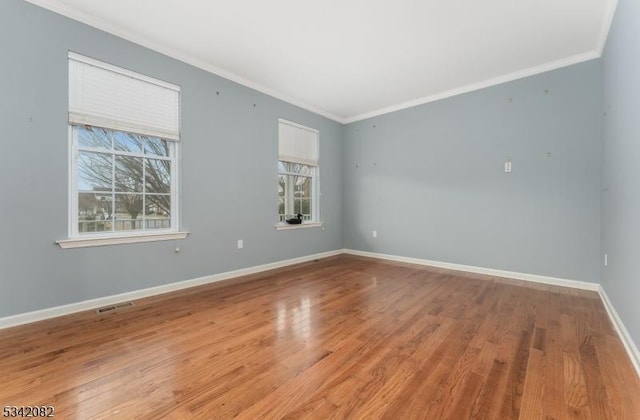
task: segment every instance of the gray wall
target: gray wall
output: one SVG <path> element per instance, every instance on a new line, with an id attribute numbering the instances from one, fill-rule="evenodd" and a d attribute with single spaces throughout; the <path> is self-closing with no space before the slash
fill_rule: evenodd
<path id="1" fill-rule="evenodd" d="M 640 96 L 639 5 L 630 0 L 621 0 L 604 57 L 604 90 L 601 62 L 593 61 L 343 126 L 324 118 L 131 43 L 18 0 L 0 1 L 0 123 L 4 148 L 0 158 L 0 317 L 346 247 L 404 256 L 594 282 L 602 275 L 604 286 L 637 343 L 640 339 L 640 315 L 632 297 L 640 291 L 636 253 L 640 236 L 640 200 L 633 189 L 640 174 L 635 110 Z M 185 240 L 67 250 L 58 249 L 53 240 L 66 238 L 68 227 L 67 53 L 68 49 L 182 86 L 181 227 L 193 233 Z M 275 232 L 276 194 L 277 118 L 281 117 L 320 129 L 321 137 L 322 218 L 326 228 Z M 604 122 L 604 177 L 601 181 L 602 93 L 609 113 Z M 505 174 L 502 168 L 507 156 L 513 160 L 513 173 Z M 608 252 L 610 265 L 601 272 L 601 252 Z M 244 250 L 236 250 L 237 238 L 246 241 Z M 601 198 L 600 185 L 609 189 Z"/>
<path id="2" fill-rule="evenodd" d="M 637 0 L 620 0 L 606 46 L 603 58 L 605 116 L 604 120 L 602 218 L 602 252 L 608 254 L 608 266 L 602 268 L 602 285 L 636 344 L 640 342 L 640 307 L 637 302 L 640 290 L 640 119 L 640 4 Z"/>
<path id="3" fill-rule="evenodd" d="M 344 163 L 343 238 L 346 248 L 591 282 L 599 282 L 600 222 L 601 63 L 596 60 L 351 124 L 345 127 Z M 509 156 L 513 161 L 513 172 L 505 175 L 502 165 Z M 372 238 L 372 230 L 377 230 L 378 238 Z"/>
<path id="4" fill-rule="evenodd" d="M 3 149 L 0 160 L 0 317 L 110 295 L 341 248 L 341 147 L 342 125 L 136 45 L 19 0 L 1 0 L 0 5 L 0 121 Z M 67 50 L 73 51 L 180 85 L 182 89 L 182 133 L 181 160 L 182 228 L 193 232 L 187 240 L 62 250 L 53 242 L 68 235 Z M 274 226 L 277 219 L 277 133 L 279 116 L 318 129 L 321 136 L 321 213 L 326 227 L 291 231 L 275 231 Z M 236 249 L 236 239 L 244 239 L 244 250 Z M 173 253 L 175 245 L 183 250 L 178 254 Z"/>

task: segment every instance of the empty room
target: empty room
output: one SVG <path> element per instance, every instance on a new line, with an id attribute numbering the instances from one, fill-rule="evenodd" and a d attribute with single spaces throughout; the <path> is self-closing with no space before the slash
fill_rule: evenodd
<path id="1" fill-rule="evenodd" d="M 640 391 L 640 157 L 640 3 L 634 0 L 345 1 L 305 2 L 125 0 L 1 0 L 0 5 L 0 123 L 5 150 L 0 156 L 0 409 L 5 418 L 120 419 L 379 419 L 640 419 Z"/>

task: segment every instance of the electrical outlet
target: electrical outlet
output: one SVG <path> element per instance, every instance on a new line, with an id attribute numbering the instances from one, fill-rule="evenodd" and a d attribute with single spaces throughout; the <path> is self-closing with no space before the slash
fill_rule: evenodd
<path id="1" fill-rule="evenodd" d="M 243 240 L 238 240 L 237 243 L 237 247 L 238 249 L 242 249 L 243 247 Z"/>
<path id="2" fill-rule="evenodd" d="M 377 231 L 375 230 L 373 230 L 372 233 L 373 238 L 377 238 Z"/>
<path id="3" fill-rule="evenodd" d="M 504 172 L 507 173 L 511 173 L 512 171 L 512 163 L 510 158 L 509 158 L 505 161 L 504 166 Z"/>

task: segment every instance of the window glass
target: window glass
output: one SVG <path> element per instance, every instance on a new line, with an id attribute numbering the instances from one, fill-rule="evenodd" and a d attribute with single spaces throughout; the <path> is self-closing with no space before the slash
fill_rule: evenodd
<path id="1" fill-rule="evenodd" d="M 86 126 L 72 126 L 73 148 L 77 157 L 73 166 L 75 185 L 76 208 L 73 212 L 78 235 L 104 234 L 111 232 L 170 229 L 175 229 L 172 219 L 175 197 L 172 169 L 176 165 L 174 149 L 177 143 L 152 137 Z"/>

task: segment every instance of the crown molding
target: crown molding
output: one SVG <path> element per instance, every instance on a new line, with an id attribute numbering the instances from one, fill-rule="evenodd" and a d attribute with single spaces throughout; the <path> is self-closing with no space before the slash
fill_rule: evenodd
<path id="1" fill-rule="evenodd" d="M 186 54 L 178 50 L 164 46 L 145 37 L 134 33 L 120 26 L 110 23 L 91 15 L 81 12 L 58 0 L 23 0 L 25 1 L 71 19 L 90 26 L 139 45 L 226 79 L 311 112 L 337 122 L 344 124 L 344 118 L 338 116 L 288 95 L 267 87 L 222 68 L 211 64 L 191 55 Z"/>
<path id="2" fill-rule="evenodd" d="M 435 94 L 394 105 L 344 119 L 346 124 L 417 106 L 482 89 L 531 76 L 601 57 L 595 50 L 528 68 L 497 77 L 474 83 Z"/>
<path id="3" fill-rule="evenodd" d="M 341 117 L 322 109 L 299 100 L 296 98 L 250 80 L 225 69 L 206 62 L 198 58 L 175 49 L 169 48 L 119 26 L 110 23 L 91 15 L 76 10 L 60 0 L 23 0 L 30 3 L 137 44 L 231 81 L 342 124 L 347 124 L 455 96 L 557 69 L 601 57 L 615 13 L 619 0 L 611 0 L 608 5 L 596 48 L 590 51 L 478 82 L 419 98 L 349 117 Z"/>

